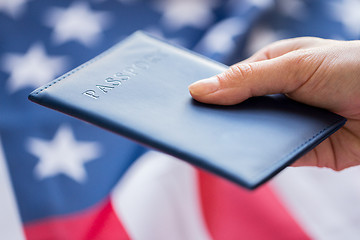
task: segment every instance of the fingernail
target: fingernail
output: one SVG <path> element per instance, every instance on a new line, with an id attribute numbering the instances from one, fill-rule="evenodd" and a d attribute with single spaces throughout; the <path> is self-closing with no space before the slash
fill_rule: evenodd
<path id="1" fill-rule="evenodd" d="M 193 95 L 199 96 L 206 95 L 216 92 L 219 89 L 220 85 L 217 77 L 216 76 L 205 79 L 201 80 L 200 80 L 194 83 L 189 86 L 189 90 L 192 96 Z"/>

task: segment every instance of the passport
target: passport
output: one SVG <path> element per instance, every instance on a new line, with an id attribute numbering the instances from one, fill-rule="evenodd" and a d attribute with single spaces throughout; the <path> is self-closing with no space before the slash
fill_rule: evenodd
<path id="1" fill-rule="evenodd" d="M 346 119 L 328 111 L 296 102 L 280 94 L 251 98 L 239 104 L 231 106 L 222 106 L 203 104 L 192 99 L 188 91 L 188 85 L 194 82 L 223 72 L 227 66 L 180 47 L 169 44 L 142 32 L 136 32 L 105 52 L 49 83 L 33 91 L 28 97 L 31 101 L 67 114 L 118 134 L 144 145 L 176 157 L 196 166 L 223 177 L 249 189 L 254 189 L 269 179 L 327 138 L 344 124 Z"/>

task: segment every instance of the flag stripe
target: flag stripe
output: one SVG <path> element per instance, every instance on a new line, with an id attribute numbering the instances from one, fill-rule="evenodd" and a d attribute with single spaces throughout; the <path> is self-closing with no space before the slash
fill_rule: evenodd
<path id="1" fill-rule="evenodd" d="M 25 233 L 28 240 L 46 240 L 50 239 L 55 240 L 59 239 L 76 240 L 88 239 L 97 240 L 105 239 L 110 240 L 114 239 L 119 239 L 123 240 L 130 239 L 124 228 L 114 212 L 110 199 L 106 199 L 105 201 L 87 210 L 69 216 L 65 216 L 48 219 L 37 222 L 33 222 L 25 225 Z"/>
<path id="2" fill-rule="evenodd" d="M 360 233 L 360 209 L 359 205 L 360 199 L 360 167 L 355 167 L 339 172 L 335 172 L 329 169 L 324 169 L 310 167 L 302 168 L 288 168 L 273 180 L 273 185 L 277 195 L 288 208 L 305 230 L 309 233 L 312 238 L 321 240 L 352 239 L 359 239 Z"/>
<path id="3" fill-rule="evenodd" d="M 24 239 L 20 217 L 16 206 L 16 202 L 14 194 L 12 190 L 12 184 L 11 186 L 9 175 L 7 171 L 7 166 L 4 154 L 3 152 L 1 138 L 0 139 L 0 191 L 1 195 L 0 214 L 0 239 L 12 239 L 16 240 L 20 239 Z"/>
<path id="4" fill-rule="evenodd" d="M 116 187 L 112 194 L 112 200 L 117 213 L 128 232 L 131 238 L 138 240 L 146 239 L 163 240 L 190 239 L 203 240 L 210 239 L 210 236 L 205 226 L 199 203 L 197 184 L 196 172 L 194 168 L 184 162 L 169 156 L 155 152 L 149 152 L 137 160 L 122 180 L 119 186 Z"/>
<path id="5" fill-rule="evenodd" d="M 214 239 L 243 239 L 310 239 L 307 235 L 282 205 L 277 198 L 269 185 L 265 185 L 254 191 L 245 190 L 230 182 L 203 171 L 198 171 L 199 184 L 202 206 L 206 223 Z"/>

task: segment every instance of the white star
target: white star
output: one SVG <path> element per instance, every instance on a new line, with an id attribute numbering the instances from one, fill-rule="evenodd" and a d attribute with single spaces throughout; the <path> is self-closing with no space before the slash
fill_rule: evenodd
<path id="1" fill-rule="evenodd" d="M 123 4 L 132 4 L 139 1 L 140 0 L 116 0 L 119 2 Z M 107 0 L 92 0 L 95 2 L 104 2 Z"/>
<path id="2" fill-rule="evenodd" d="M 139 0 L 117 0 L 120 2 L 124 4 L 131 4 Z"/>
<path id="3" fill-rule="evenodd" d="M 247 47 L 246 48 L 246 52 L 249 56 L 253 54 L 257 51 L 269 44 L 280 39 L 284 38 L 283 34 L 279 33 L 267 28 L 259 27 L 253 30 L 250 35 L 248 42 L 249 43 Z"/>
<path id="4" fill-rule="evenodd" d="M 97 12 L 91 10 L 89 6 L 84 2 L 76 2 L 66 9 L 55 7 L 49 10 L 49 11 L 45 18 L 46 24 L 54 29 L 52 37 L 56 44 L 62 44 L 66 42 L 71 40 L 78 41 L 83 44 L 87 46 L 91 46 L 97 43 L 101 38 L 103 29 L 108 26 L 111 18 L 109 14 L 102 12 L 97 11 Z"/>
<path id="5" fill-rule="evenodd" d="M 232 8 L 234 8 L 241 12 L 241 14 L 246 14 L 254 8 L 263 9 L 267 9 L 272 8 L 275 4 L 274 0 L 230 0 L 230 2 L 228 5 L 231 12 Z"/>
<path id="6" fill-rule="evenodd" d="M 86 171 L 84 167 L 84 164 L 99 157 L 100 153 L 100 146 L 95 142 L 91 142 L 77 141 L 74 137 L 70 127 L 66 126 L 60 126 L 52 141 L 47 141 L 36 138 L 32 138 L 28 140 L 27 145 L 28 151 L 39 158 L 39 161 L 35 167 L 34 172 L 37 178 L 42 179 L 55 176 L 59 174 L 64 174 L 78 182 L 84 182 L 86 179 Z"/>
<path id="7" fill-rule="evenodd" d="M 0 0 L 0 11 L 7 13 L 9 15 L 14 18 L 18 17 L 24 12 L 25 6 L 25 5 L 28 0 Z"/>
<path id="8" fill-rule="evenodd" d="M 212 22 L 214 18 L 212 10 L 218 3 L 214 0 L 164 0 L 159 3 L 158 8 L 163 11 L 163 15 L 161 20 L 164 25 L 171 29 L 175 31 L 188 26 L 198 28 L 204 28 Z"/>
<path id="9" fill-rule="evenodd" d="M 205 50 L 206 52 L 217 53 L 227 53 L 235 48 L 235 44 L 234 39 L 235 36 L 241 34 L 245 29 L 246 24 L 237 18 L 230 18 L 220 22 L 216 25 L 208 32 L 200 43 L 198 47 Z"/>
<path id="10" fill-rule="evenodd" d="M 330 5 L 331 9 L 330 13 L 331 13 L 334 19 L 340 21 L 344 26 L 348 33 L 354 38 L 358 38 L 360 35 L 360 1 L 358 0 L 345 0 L 341 2 L 335 2 Z"/>
<path id="11" fill-rule="evenodd" d="M 65 57 L 51 57 L 46 54 L 44 47 L 40 44 L 33 44 L 25 54 L 6 54 L 2 60 L 3 70 L 10 74 L 9 80 L 7 86 L 12 93 L 22 88 L 29 87 L 38 87 L 54 79 L 56 75 L 60 73 L 64 70 L 65 66 Z"/>
<path id="12" fill-rule="evenodd" d="M 187 45 L 187 41 L 186 43 L 185 39 L 179 38 L 169 38 L 165 36 L 163 32 L 162 32 L 160 28 L 153 26 L 146 28 L 145 31 L 156 37 L 160 39 L 163 39 L 168 42 L 185 47 Z"/>
<path id="13" fill-rule="evenodd" d="M 279 7 L 280 12 L 286 16 L 299 20 L 301 20 L 307 18 L 308 15 L 306 6 L 303 0 L 279 0 L 278 9 Z"/>
<path id="14" fill-rule="evenodd" d="M 256 6 L 254 7 L 265 9 L 270 7 L 274 4 L 274 0 L 248 0 L 246 1 L 249 6 Z"/>

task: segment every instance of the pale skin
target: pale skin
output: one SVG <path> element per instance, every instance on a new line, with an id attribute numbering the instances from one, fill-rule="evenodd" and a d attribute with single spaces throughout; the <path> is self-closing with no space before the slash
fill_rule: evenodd
<path id="1" fill-rule="evenodd" d="M 190 93 L 194 99 L 205 103 L 223 105 L 230 105 L 239 103 L 250 97 L 279 93 L 285 94 L 290 98 L 309 105 L 323 108 L 346 117 L 348 120 L 344 126 L 334 134 L 293 164 L 293 166 L 311 166 L 326 167 L 336 170 L 341 170 L 353 166 L 360 165 L 360 41 L 339 41 L 308 37 L 277 41 L 255 53 L 252 57 L 234 65 L 224 72 L 216 76 L 196 82 L 189 86 Z"/>

